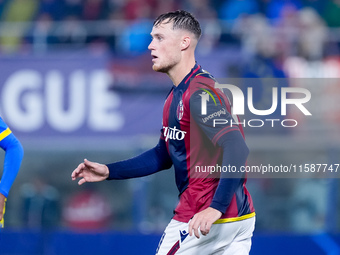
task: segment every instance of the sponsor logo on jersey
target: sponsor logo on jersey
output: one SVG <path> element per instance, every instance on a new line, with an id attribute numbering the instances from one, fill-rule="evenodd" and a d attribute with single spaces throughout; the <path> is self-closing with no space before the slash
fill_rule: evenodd
<path id="1" fill-rule="evenodd" d="M 173 140 L 183 140 L 187 132 L 181 130 L 176 128 L 176 126 L 172 127 L 164 127 L 163 125 L 163 134 L 166 142 L 167 141 L 170 139 Z"/>
<path id="2" fill-rule="evenodd" d="M 223 108 L 221 109 L 220 110 L 213 113 L 203 118 L 202 119 L 203 123 L 205 123 L 210 120 L 216 117 L 220 117 L 222 115 L 228 114 L 227 113 L 226 109 Z"/>

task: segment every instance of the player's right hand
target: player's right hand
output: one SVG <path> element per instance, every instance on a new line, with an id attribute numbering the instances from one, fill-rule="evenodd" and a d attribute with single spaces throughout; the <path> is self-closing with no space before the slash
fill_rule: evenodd
<path id="1" fill-rule="evenodd" d="M 94 162 L 88 161 L 86 158 L 83 163 L 79 164 L 77 168 L 72 172 L 71 177 L 73 181 L 77 179 L 77 178 L 81 178 L 78 182 L 79 186 L 86 182 L 97 182 L 102 181 L 108 178 L 109 174 L 109 170 L 107 166 L 103 164 L 101 164 Z"/>

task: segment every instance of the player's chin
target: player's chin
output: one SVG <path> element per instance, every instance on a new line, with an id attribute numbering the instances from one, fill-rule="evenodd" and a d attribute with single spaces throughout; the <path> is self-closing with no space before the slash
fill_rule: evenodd
<path id="1" fill-rule="evenodd" d="M 154 64 L 152 67 L 153 70 L 157 72 L 167 73 L 168 72 L 168 68 L 165 68 L 162 66 Z"/>
<path id="2" fill-rule="evenodd" d="M 153 64 L 152 69 L 157 72 L 160 72 L 161 69 L 159 65 L 155 64 Z"/>

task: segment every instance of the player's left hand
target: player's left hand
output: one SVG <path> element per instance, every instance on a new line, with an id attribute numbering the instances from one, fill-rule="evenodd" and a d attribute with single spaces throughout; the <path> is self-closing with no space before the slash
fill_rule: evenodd
<path id="1" fill-rule="evenodd" d="M 198 213 L 196 213 L 189 223 L 189 235 L 192 236 L 192 232 L 198 238 L 200 238 L 199 231 L 198 232 L 199 228 L 203 236 L 208 234 L 213 223 L 221 217 L 222 213 L 219 211 L 211 207 L 209 207 L 204 210 Z"/>

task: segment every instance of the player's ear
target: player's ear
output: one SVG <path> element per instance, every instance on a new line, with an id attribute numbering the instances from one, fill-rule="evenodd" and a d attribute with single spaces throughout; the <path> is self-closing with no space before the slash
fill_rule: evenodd
<path id="1" fill-rule="evenodd" d="M 188 36 L 184 36 L 181 41 L 181 45 L 179 46 L 181 46 L 181 50 L 185 50 L 190 46 L 191 42 L 191 38 Z"/>

